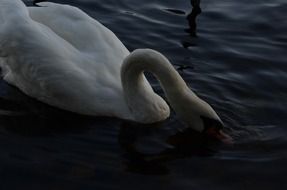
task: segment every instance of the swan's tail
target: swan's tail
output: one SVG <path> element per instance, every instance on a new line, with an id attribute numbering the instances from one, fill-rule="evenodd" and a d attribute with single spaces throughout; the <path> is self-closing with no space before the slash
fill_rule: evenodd
<path id="1" fill-rule="evenodd" d="M 0 0 L 0 24 L 6 23 L 7 22 L 11 22 L 16 20 L 23 21 L 21 20 L 29 17 L 29 15 L 28 10 L 24 3 L 20 0 Z"/>
<path id="2" fill-rule="evenodd" d="M 3 52 L 1 51 L 3 46 L 3 44 L 5 44 L 9 38 L 6 37 L 10 35 L 10 34 L 15 32 L 18 29 L 15 27 L 25 23 L 30 19 L 28 10 L 25 4 L 20 0 L 0 0 L 0 56 L 2 57 Z"/>

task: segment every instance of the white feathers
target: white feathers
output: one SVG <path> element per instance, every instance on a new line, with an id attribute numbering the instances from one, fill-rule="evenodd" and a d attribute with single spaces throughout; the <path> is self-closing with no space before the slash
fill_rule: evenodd
<path id="1" fill-rule="evenodd" d="M 4 79 L 11 84 L 16 86 L 28 95 L 53 106 L 81 114 L 111 116 L 132 120 L 143 123 L 150 123 L 166 119 L 169 115 L 169 108 L 165 101 L 153 91 L 150 85 L 143 75 L 143 71 L 149 71 L 155 74 L 160 81 L 173 108 L 186 122 L 198 130 L 203 130 L 200 114 L 220 120 L 218 116 L 209 105 L 197 97 L 186 85 L 184 81 L 164 56 L 153 50 L 137 50 L 131 54 L 117 37 L 111 31 L 79 9 L 71 6 L 45 2 L 39 4 L 45 7 L 26 7 L 21 0 L 0 0 L 0 66 L 3 70 Z"/>

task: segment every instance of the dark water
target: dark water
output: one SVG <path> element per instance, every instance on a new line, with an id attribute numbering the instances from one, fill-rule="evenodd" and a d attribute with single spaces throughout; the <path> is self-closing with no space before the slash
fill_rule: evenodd
<path id="1" fill-rule="evenodd" d="M 175 115 L 161 124 L 145 126 L 110 118 L 87 118 L 59 111 L 30 99 L 14 88 L 0 80 L 0 190 L 17 189 L 72 189 L 162 189 L 166 190 L 183 189 L 189 190 L 244 189 L 287 189 L 287 131 L 286 127 L 287 117 L 287 58 L 287 2 L 283 0 L 222 0 L 218 1 L 202 0 L 201 5 L 202 13 L 194 20 L 199 10 L 197 6 L 191 14 L 192 7 L 189 0 L 147 0 L 143 1 L 131 0 L 76 0 L 71 2 L 64 0 L 56 2 L 70 3 L 82 9 L 115 32 L 116 34 L 130 50 L 146 47 L 155 49 L 165 54 L 179 70 L 181 74 L 195 92 L 213 106 L 226 124 L 226 130 L 235 140 L 234 146 L 225 146 L 210 142 L 194 132 L 184 128 Z M 151 78 L 152 84 L 158 93 L 164 95 L 158 84 Z"/>

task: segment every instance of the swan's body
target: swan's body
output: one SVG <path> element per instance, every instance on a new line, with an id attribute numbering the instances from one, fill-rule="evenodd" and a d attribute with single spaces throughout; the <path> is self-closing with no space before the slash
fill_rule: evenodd
<path id="1" fill-rule="evenodd" d="M 75 7 L 51 3 L 40 3 L 41 7 L 27 7 L 19 0 L 0 0 L 0 65 L 3 71 L 3 77 L 9 83 L 16 86 L 28 95 L 53 106 L 81 114 L 112 116 L 144 123 L 152 123 L 166 119 L 169 115 L 170 111 L 166 102 L 152 90 L 150 85 L 143 75 L 143 71 L 150 71 L 160 80 L 171 106 L 181 118 L 195 129 L 201 132 L 204 128 L 204 122 L 201 117 L 212 119 L 221 122 L 214 110 L 205 102 L 196 96 L 187 86 L 181 77 L 164 56 L 153 50 L 137 50 L 130 53 L 121 42 L 110 30 Z"/>

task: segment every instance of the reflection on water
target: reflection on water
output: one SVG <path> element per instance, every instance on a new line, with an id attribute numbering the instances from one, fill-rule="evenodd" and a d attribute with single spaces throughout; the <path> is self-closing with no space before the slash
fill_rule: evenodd
<path id="1" fill-rule="evenodd" d="M 197 16 L 201 13 L 200 2 L 200 0 L 191 0 L 192 10 L 188 15 L 187 18 L 189 26 L 189 29 L 185 30 L 190 33 L 190 35 L 195 37 L 197 36 L 196 34 L 196 30 L 197 26 L 196 21 Z"/>
<path id="2" fill-rule="evenodd" d="M 146 125 L 141 125 L 128 123 L 124 123 L 119 132 L 119 143 L 122 149 L 127 171 L 150 175 L 169 174 L 168 163 L 173 160 L 188 158 L 195 156 L 212 156 L 216 151 L 215 147 L 219 143 L 189 128 L 177 129 L 176 133 L 174 130 L 168 131 L 162 128 L 162 123 L 145 126 Z"/>
<path id="3" fill-rule="evenodd" d="M 191 189 L 195 190 L 208 189 L 259 189 L 263 190 L 276 189 L 286 189 L 287 130 L 285 126 L 286 122 L 287 91 L 286 84 L 287 74 L 286 59 L 287 37 L 286 11 L 287 4 L 285 0 L 241 1 L 230 0 L 214 1 L 210 0 L 200 1 L 180 1 L 168 0 L 164 1 L 100 0 L 76 0 L 72 2 L 62 0 L 57 2 L 72 3 L 100 21 L 114 31 L 130 50 L 146 47 L 158 50 L 167 56 L 179 71 L 183 78 L 197 94 L 212 105 L 226 125 L 226 131 L 234 137 L 236 143 L 232 146 L 225 146 L 208 140 L 203 136 L 185 127 L 174 114 L 167 121 L 149 126 L 142 126 L 113 118 L 105 118 L 85 117 L 55 109 L 29 98 L 13 87 L 1 80 L 0 85 L 0 190 L 26 188 L 33 189 L 146 189 L 150 188 L 171 190 L 178 189 Z M 163 91 L 154 79 L 149 78 L 156 92 L 163 96 Z M 184 29 L 189 26 L 188 34 Z"/>

